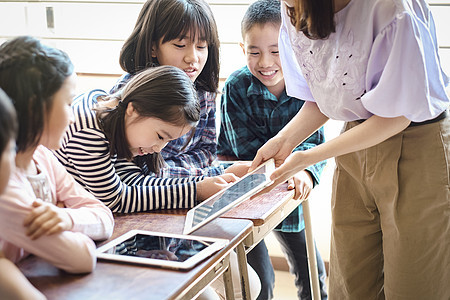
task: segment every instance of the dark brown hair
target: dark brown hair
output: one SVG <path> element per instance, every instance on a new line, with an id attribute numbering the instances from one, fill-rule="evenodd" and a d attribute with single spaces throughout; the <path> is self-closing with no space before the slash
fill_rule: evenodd
<path id="1" fill-rule="evenodd" d="M 241 22 L 241 30 L 242 38 L 245 39 L 245 36 L 250 29 L 255 25 L 264 25 L 268 23 L 274 24 L 279 27 L 281 23 L 281 19 L 280 4 L 279 0 L 258 0 L 250 5 L 247 10 Z"/>
<path id="2" fill-rule="evenodd" d="M 152 117 L 179 126 L 187 125 L 194 128 L 200 117 L 200 108 L 195 89 L 191 80 L 182 70 L 172 66 L 160 66 L 146 69 L 132 77 L 130 81 L 120 90 L 113 94 L 102 99 L 105 101 L 115 99 L 119 100 L 119 104 L 114 108 L 102 107 L 96 108 L 98 121 L 110 143 L 110 156 L 117 154 L 117 158 L 124 158 L 131 161 L 133 158 L 126 136 L 125 129 L 125 117 L 126 109 L 129 103 L 131 104 L 141 118 L 147 118 Z M 157 173 L 162 165 L 163 161 L 159 153 L 144 155 L 145 164 L 149 171 Z"/>
<path id="3" fill-rule="evenodd" d="M 297 30 L 302 32 L 307 37 L 311 39 L 327 39 L 331 33 L 335 32 L 334 11 L 334 4 L 333 0 L 294 0 L 295 2 L 294 8 L 287 6 L 288 15 L 290 18 L 292 24 Z"/>
<path id="4" fill-rule="evenodd" d="M 60 50 L 44 45 L 37 39 L 29 36 L 24 36 L 11 39 L 0 46 L 0 86 L 12 100 L 17 113 L 19 127 L 18 136 L 16 142 L 18 152 L 24 151 L 38 144 L 43 132 L 45 119 L 45 115 L 51 110 L 55 93 L 61 88 L 66 78 L 73 74 L 74 68 L 67 54 Z"/>
<path id="5" fill-rule="evenodd" d="M 158 61 L 152 57 L 152 46 L 158 46 L 160 41 L 164 43 L 169 41 L 186 37 L 189 32 L 191 34 L 190 38 L 194 41 L 196 37 L 207 42 L 208 48 L 208 56 L 207 61 L 202 71 L 195 82 L 197 88 L 211 92 L 216 92 L 218 87 L 219 77 L 219 43 L 217 27 L 213 14 L 208 4 L 202 0 L 148 0 L 143 6 L 138 17 L 135 27 L 132 33 L 125 42 L 121 50 L 119 62 L 123 70 L 133 75 L 138 72 L 146 68 L 159 65 Z"/>
<path id="6" fill-rule="evenodd" d="M 1 158 L 10 140 L 16 138 L 17 130 L 18 129 L 15 109 L 10 99 L 2 89 L 0 89 L 0 158 Z"/>

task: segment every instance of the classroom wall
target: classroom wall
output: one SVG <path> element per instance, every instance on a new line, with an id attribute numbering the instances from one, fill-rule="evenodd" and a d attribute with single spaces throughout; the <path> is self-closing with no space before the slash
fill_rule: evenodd
<path id="1" fill-rule="evenodd" d="M 71 56 L 78 73 L 99 74 L 119 74 L 123 72 L 118 64 L 119 52 L 124 40 L 130 34 L 142 6 L 143 0 L 100 0 L 90 1 L 86 0 L 44 1 L 0 1 L 0 41 L 18 35 L 29 34 L 43 39 L 46 43 L 64 50 Z M 240 22 L 247 7 L 254 0 L 209 0 L 210 4 L 217 23 L 221 42 L 221 78 L 225 78 L 238 67 L 245 63 L 241 50 L 238 44 L 240 40 Z"/>
<path id="2" fill-rule="evenodd" d="M 78 91 L 82 92 L 92 88 L 101 88 L 108 90 L 123 72 L 118 63 L 119 52 L 124 40 L 130 34 L 144 0 L 35 0 L 25 1 L 0 1 L 0 42 L 15 36 L 27 34 L 41 38 L 46 43 L 64 50 L 69 54 L 75 65 L 76 71 L 79 75 Z M 245 64 L 244 57 L 238 44 L 241 40 L 240 31 L 240 22 L 248 5 L 255 0 L 209 0 L 218 25 L 219 35 L 221 42 L 221 83 L 231 72 Z M 330 200 L 332 173 L 334 168 L 334 161 L 329 159 L 320 184 L 310 196 L 314 232 L 318 248 L 325 260 L 329 260 L 329 247 L 331 216 L 330 209 Z M 440 55 L 443 67 L 450 75 L 450 0 L 429 0 L 436 21 Z M 331 139 L 339 133 L 342 123 L 331 121 L 325 127 L 326 138 Z M 282 256 L 281 252 L 273 238 L 269 237 L 269 251 L 276 256 Z"/>
<path id="3" fill-rule="evenodd" d="M 68 52 L 75 64 L 77 73 L 100 74 L 121 74 L 122 72 L 118 63 L 119 52 L 124 40 L 129 35 L 144 1 L 145 0 L 33 0 L 21 1 L 0 1 L 0 41 L 18 35 L 29 34 L 40 38 L 49 44 L 62 49 Z M 217 21 L 221 43 L 221 78 L 226 78 L 232 71 L 245 64 L 244 58 L 238 43 L 241 39 L 240 32 L 240 22 L 247 6 L 255 0 L 208 0 Z M 450 24 L 450 0 L 429 0 L 430 5 L 436 19 L 441 58 L 445 69 L 450 72 L 450 35 L 448 31 Z"/>

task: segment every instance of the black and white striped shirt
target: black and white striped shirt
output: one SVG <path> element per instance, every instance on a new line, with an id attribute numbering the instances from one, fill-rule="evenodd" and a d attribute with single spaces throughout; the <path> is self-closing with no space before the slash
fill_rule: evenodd
<path id="1" fill-rule="evenodd" d="M 74 117 L 74 123 L 70 125 L 63 140 L 61 149 L 54 152 L 58 159 L 82 186 L 105 204 L 114 212 L 128 213 L 161 209 L 192 208 L 195 204 L 196 194 L 196 182 L 204 178 L 202 177 L 174 178 L 161 178 L 145 175 L 140 167 L 134 163 L 123 159 L 117 159 L 116 155 L 110 156 L 110 145 L 104 133 L 100 127 L 93 109 L 97 102 L 97 97 L 108 95 L 102 90 L 93 90 L 79 96 L 73 101 L 72 106 Z"/>

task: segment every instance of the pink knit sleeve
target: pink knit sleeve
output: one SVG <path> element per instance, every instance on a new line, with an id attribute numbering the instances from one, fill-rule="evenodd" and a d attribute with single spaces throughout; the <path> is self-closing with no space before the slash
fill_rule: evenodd
<path id="1" fill-rule="evenodd" d="M 34 156 L 38 161 L 41 167 L 46 169 L 50 178 L 51 185 L 55 186 L 56 192 L 56 201 L 64 203 L 67 212 L 71 217 L 74 224 L 72 231 L 76 232 L 80 232 L 85 234 L 94 240 L 103 240 L 108 238 L 112 235 L 114 224 L 113 216 L 110 210 L 99 200 L 95 198 L 92 194 L 88 192 L 80 185 L 74 179 L 58 161 L 49 150 L 41 146 L 36 151 Z"/>

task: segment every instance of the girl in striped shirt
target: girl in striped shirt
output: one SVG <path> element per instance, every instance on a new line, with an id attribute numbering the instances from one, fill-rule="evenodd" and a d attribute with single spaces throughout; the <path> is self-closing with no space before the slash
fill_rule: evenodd
<path id="1" fill-rule="evenodd" d="M 199 201 L 206 199 L 237 179 L 234 174 L 225 174 L 214 177 L 160 178 L 154 176 L 162 166 L 161 149 L 170 141 L 188 133 L 199 121 L 199 107 L 193 83 L 185 73 L 178 68 L 170 66 L 160 66 L 147 69 L 137 74 L 119 91 L 111 95 L 101 90 L 93 90 L 81 95 L 74 100 L 72 107 L 75 119 L 66 133 L 61 149 L 54 153 L 79 183 L 101 200 L 114 212 L 128 213 L 162 209 L 191 208 Z M 236 256 L 234 252 L 231 261 L 234 285 L 237 299 L 241 298 Z M 248 266 L 252 295 L 259 295 L 259 280 L 255 272 Z M 223 295 L 223 284 L 219 278 L 213 283 L 213 287 L 219 294 Z M 212 294 L 202 294 L 202 298 L 210 298 Z"/>
<path id="2" fill-rule="evenodd" d="M 66 133 L 61 148 L 55 152 L 59 160 L 81 185 L 103 202 L 114 212 L 126 213 L 164 209 L 191 208 L 199 201 L 204 200 L 238 178 L 233 175 L 226 174 L 214 177 L 158 178 L 152 175 L 160 171 L 163 161 L 160 152 L 168 142 L 188 133 L 199 122 L 199 106 L 193 83 L 185 73 L 176 67 L 168 66 L 161 66 L 148 69 L 136 75 L 119 91 L 111 95 L 101 90 L 92 90 L 77 97 L 72 104 L 72 108 L 75 120 Z"/>

